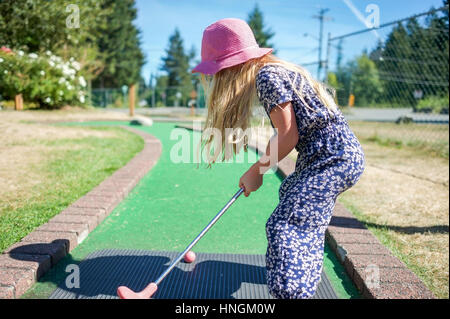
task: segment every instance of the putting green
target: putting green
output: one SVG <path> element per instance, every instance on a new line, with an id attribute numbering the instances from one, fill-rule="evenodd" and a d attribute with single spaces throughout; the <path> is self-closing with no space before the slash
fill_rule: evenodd
<path id="1" fill-rule="evenodd" d="M 138 127 L 158 138 L 163 146 L 162 154 L 158 162 L 130 193 L 98 227 L 90 234 L 86 240 L 75 249 L 26 293 L 23 298 L 47 298 L 58 284 L 67 274 L 65 270 L 66 265 L 80 262 L 90 253 L 97 250 L 112 248 L 141 249 L 165 251 L 182 251 L 187 245 L 225 204 L 238 189 L 238 180 L 251 164 L 246 160 L 240 163 L 218 163 L 209 169 L 190 163 L 174 163 L 171 159 L 171 155 L 178 155 L 172 151 L 180 140 L 175 134 L 171 140 L 171 133 L 184 131 L 190 142 L 191 159 L 196 145 L 192 142 L 198 137 L 198 133 L 180 129 L 174 131 L 176 125 L 169 123 L 156 123 L 151 127 Z M 265 226 L 266 221 L 278 203 L 278 189 L 281 181 L 276 174 L 265 174 L 263 186 L 248 198 L 241 196 L 226 213 L 195 247 L 193 251 L 204 252 L 254 254 L 264 254 L 266 249 Z M 342 298 L 351 298 L 358 297 L 358 293 L 351 283 L 342 267 L 327 246 L 326 250 L 324 268 L 337 294 Z M 92 122 L 88 125 L 115 125 L 124 123 L 110 122 Z M 257 160 L 256 154 L 250 150 L 245 156 L 251 161 Z"/>

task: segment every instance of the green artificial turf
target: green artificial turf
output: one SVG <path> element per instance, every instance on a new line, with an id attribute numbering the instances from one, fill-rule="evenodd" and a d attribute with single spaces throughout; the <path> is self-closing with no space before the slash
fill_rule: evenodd
<path id="1" fill-rule="evenodd" d="M 217 163 L 210 169 L 203 167 L 198 168 L 194 163 L 175 163 L 170 159 L 174 152 L 174 147 L 180 140 L 175 133 L 171 136 L 171 132 L 180 133 L 172 123 L 156 123 L 151 127 L 138 127 L 160 139 L 163 146 L 163 152 L 158 162 L 133 190 L 93 232 L 61 262 L 47 274 L 22 297 L 27 298 L 41 298 L 49 296 L 60 280 L 65 279 L 65 265 L 82 261 L 89 253 L 103 249 L 139 249 L 165 251 L 182 251 L 198 234 L 227 202 L 238 189 L 239 178 L 252 165 L 247 160 L 242 163 Z M 276 174 L 265 174 L 263 186 L 248 198 L 241 196 L 218 222 L 192 250 L 199 252 L 232 253 L 239 254 L 264 254 L 266 250 L 265 223 L 278 202 L 278 189 L 281 181 Z M 327 246 L 325 269 L 331 280 L 340 298 L 349 298 L 357 296 L 356 290 L 348 285 L 349 281 L 342 269 L 336 272 L 335 260 L 330 260 L 332 254 Z M 185 131 L 190 140 L 191 158 L 193 150 L 193 132 Z M 101 125 L 110 125 L 115 123 L 94 122 L 90 124 Z M 257 155 L 250 150 L 247 155 L 255 160 Z"/>

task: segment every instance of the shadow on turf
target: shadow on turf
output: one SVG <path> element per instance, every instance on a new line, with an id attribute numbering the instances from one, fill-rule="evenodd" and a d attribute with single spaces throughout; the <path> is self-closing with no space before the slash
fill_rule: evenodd
<path id="1" fill-rule="evenodd" d="M 382 224 L 378 224 L 370 222 L 360 222 L 353 218 L 344 217 L 338 216 L 333 216 L 330 225 L 346 228 L 362 229 L 364 228 L 363 224 L 367 227 L 373 227 L 371 228 L 390 230 L 400 233 L 409 234 L 414 234 L 418 233 L 422 234 L 426 233 L 447 234 L 449 233 L 449 225 L 418 226 L 398 226 Z"/>
<path id="2" fill-rule="evenodd" d="M 243 283 L 265 285 L 264 276 L 254 274 L 264 274 L 266 268 L 237 263 L 218 261 L 203 261 L 196 264 L 189 265 L 190 270 L 182 270 L 177 267 L 166 277 L 153 297 L 155 299 L 181 299 L 234 298 L 234 294 L 238 291 Z M 123 285 L 127 286 L 135 291 L 140 291 L 145 288 L 147 284 L 155 280 L 167 267 L 171 260 L 167 257 L 161 256 L 143 256 L 129 255 L 119 256 L 97 257 L 84 260 L 80 265 L 80 288 L 68 289 L 64 281 L 57 287 L 71 293 L 65 296 L 70 298 L 101 297 L 116 296 L 117 287 Z M 241 280 L 241 274 L 252 274 L 252 280 Z"/>
<path id="3" fill-rule="evenodd" d="M 168 257 L 157 255 L 123 255 L 88 257 L 81 262 L 75 259 L 69 254 L 38 281 L 42 283 L 46 283 L 58 288 L 51 297 L 72 299 L 85 298 L 115 298 L 117 288 L 123 284 L 136 291 L 140 291 L 145 288 L 147 284 L 155 280 L 167 267 L 172 260 Z M 266 288 L 265 267 L 251 265 L 239 263 L 211 260 L 190 264 L 180 263 L 178 267 L 174 268 L 160 285 L 158 290 L 152 298 L 157 299 L 224 299 L 247 298 L 252 286 L 261 285 L 257 290 Z M 70 288 L 74 283 L 74 274 L 72 265 L 77 265 L 79 269 L 79 288 Z M 31 256 L 12 251 L 11 256 L 17 259 L 28 261 L 33 261 Z M 41 297 L 32 291 L 25 298 Z M 267 291 L 263 291 L 261 298 L 270 298 Z"/>
<path id="4" fill-rule="evenodd" d="M 365 226 L 381 229 L 393 230 L 395 232 L 407 234 L 414 234 L 418 233 L 423 234 L 429 233 L 440 234 L 449 234 L 449 225 L 438 225 L 418 227 L 419 226 L 398 226 L 378 224 L 373 223 L 365 222 Z"/>

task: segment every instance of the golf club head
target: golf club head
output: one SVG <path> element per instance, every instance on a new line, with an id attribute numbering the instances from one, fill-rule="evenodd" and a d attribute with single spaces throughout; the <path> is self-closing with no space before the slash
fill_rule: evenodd
<path id="1" fill-rule="evenodd" d="M 135 292 L 127 287 L 124 286 L 120 286 L 117 290 L 117 295 L 118 295 L 120 299 L 150 299 L 154 294 L 157 290 L 158 286 L 154 283 L 150 283 L 145 289 L 140 292 Z"/>

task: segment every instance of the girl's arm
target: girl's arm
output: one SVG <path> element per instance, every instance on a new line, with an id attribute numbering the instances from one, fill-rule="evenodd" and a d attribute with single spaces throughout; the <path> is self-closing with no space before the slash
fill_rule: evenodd
<path id="1" fill-rule="evenodd" d="M 279 105 L 271 110 L 270 117 L 274 126 L 277 130 L 277 133 L 270 140 L 266 148 L 266 152 L 241 178 L 239 182 L 239 187 L 244 188 L 244 192 L 245 196 L 249 196 L 250 193 L 257 190 L 262 184 L 262 178 L 265 172 L 266 172 L 289 154 L 298 142 L 298 130 L 294 111 L 291 102 L 287 102 Z M 275 151 L 271 155 L 271 150 Z"/>

